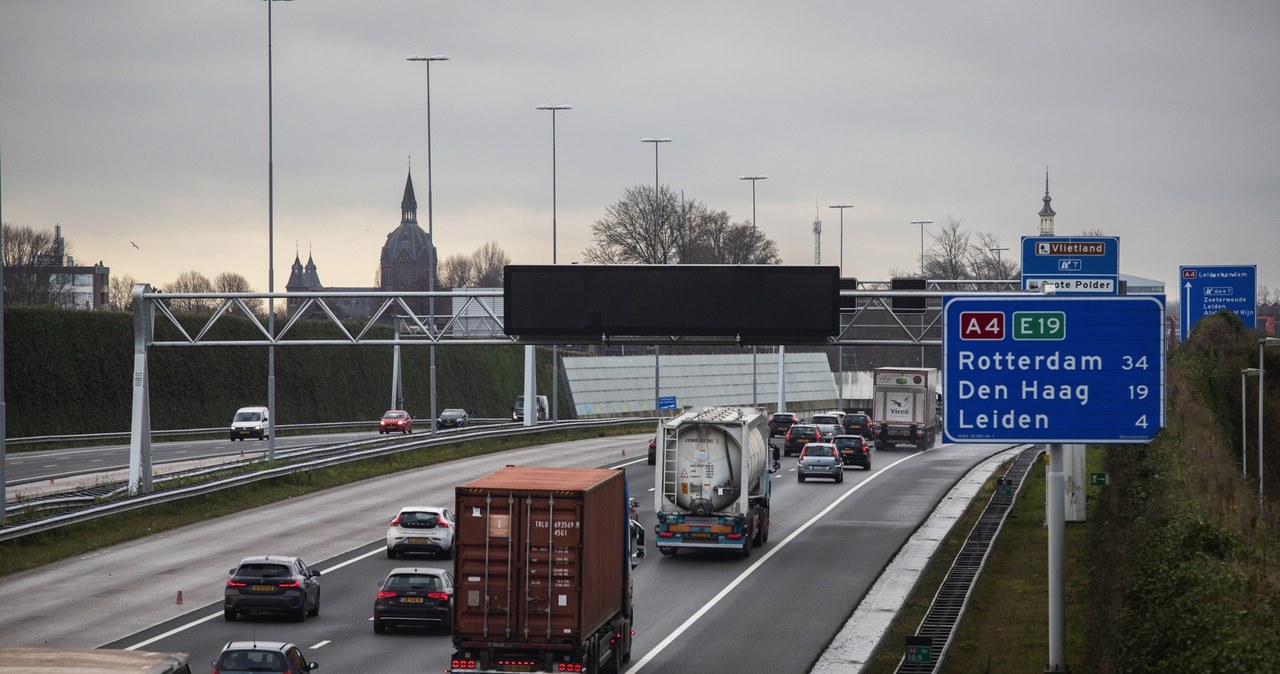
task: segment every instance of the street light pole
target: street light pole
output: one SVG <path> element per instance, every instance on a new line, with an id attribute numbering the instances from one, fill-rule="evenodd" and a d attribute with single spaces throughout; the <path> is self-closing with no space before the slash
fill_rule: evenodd
<path id="1" fill-rule="evenodd" d="M 1263 486 L 1264 470 L 1264 402 L 1265 398 L 1264 391 L 1265 368 L 1264 353 L 1266 348 L 1280 345 L 1280 338 L 1264 337 L 1258 339 L 1259 347 L 1258 388 L 1258 464 L 1259 478 L 1258 482 L 1259 504 L 1260 512 L 1264 505 L 1264 490 Z"/>
<path id="2" fill-rule="evenodd" d="M 273 169 L 273 108 L 272 7 L 273 3 L 281 0 L 267 0 L 268 14 L 268 230 L 268 294 L 274 294 L 274 192 Z M 268 348 L 268 457 L 268 461 L 274 461 L 276 457 L 275 407 L 275 368 L 274 297 L 268 297 L 268 333 L 272 342 Z"/>
<path id="3" fill-rule="evenodd" d="M 914 220 L 910 223 L 920 225 L 920 275 L 922 279 L 926 279 L 925 272 L 924 239 L 924 225 L 934 223 L 930 220 Z M 919 339 L 922 343 L 924 330 L 924 320 L 925 310 L 921 310 L 920 315 L 921 333 Z M 924 368 L 924 347 L 921 342 L 919 354 L 919 367 Z"/>
<path id="4" fill-rule="evenodd" d="M 405 60 L 426 63 L 427 140 L 428 221 L 429 260 L 428 279 L 428 292 L 434 293 L 437 265 L 433 226 L 432 161 L 430 97 L 430 66 L 432 61 L 446 61 L 450 58 L 445 55 L 422 56 L 418 55 L 410 55 Z M 429 334 L 431 341 L 429 348 L 430 432 L 433 437 L 437 434 L 436 421 L 436 362 L 435 343 L 437 339 L 435 319 L 435 298 L 433 293 L 428 298 L 429 314 Z"/>
<path id="5" fill-rule="evenodd" d="M 672 142 L 670 138 L 646 138 L 640 141 L 653 144 L 655 153 L 655 184 L 654 207 L 653 254 L 652 264 L 659 264 L 660 221 L 658 214 L 660 201 L 659 197 L 660 187 L 658 169 L 658 144 Z M 655 367 L 654 390 L 655 414 L 660 410 L 660 345 L 654 344 Z"/>
<path id="6" fill-rule="evenodd" d="M 1249 376 L 1258 376 L 1261 371 L 1257 368 L 1243 368 L 1241 371 L 1241 413 L 1242 417 L 1241 430 L 1241 445 L 1242 477 L 1247 478 L 1247 432 L 1246 428 L 1247 420 L 1246 387 L 1246 381 Z"/>
<path id="7" fill-rule="evenodd" d="M 854 205 L 844 204 L 830 205 L 829 208 L 838 209 L 840 214 L 839 231 L 839 275 L 843 279 L 843 257 L 844 253 L 843 232 L 843 215 L 845 209 L 854 207 Z M 838 345 L 838 354 L 840 381 L 838 391 L 840 408 L 843 409 L 843 401 L 844 382 L 843 375 L 844 371 L 843 344 Z M 844 327 L 842 322 L 841 329 L 841 337 L 843 340 L 843 333 Z"/>
<path id="8" fill-rule="evenodd" d="M 1002 252 L 1010 249 L 1006 247 L 992 247 L 987 249 L 997 255 L 997 265 L 998 269 L 997 272 L 1000 276 L 1000 280 L 1005 280 L 1006 273 L 1002 261 Z"/>
<path id="9" fill-rule="evenodd" d="M 756 212 L 756 182 L 761 180 L 769 178 L 763 175 L 752 175 L 750 176 L 742 176 L 738 179 L 743 180 L 751 181 L 752 189 L 752 226 L 753 232 L 757 232 L 758 228 Z M 756 366 L 757 362 L 758 349 L 758 345 L 752 345 L 752 390 L 753 406 L 758 407 L 757 378 Z"/>
<path id="10" fill-rule="evenodd" d="M 556 115 L 557 111 L 573 109 L 568 105 L 540 105 L 535 109 L 542 110 L 550 110 L 552 118 L 552 167 L 553 225 L 552 232 L 553 236 L 552 257 L 553 266 L 557 263 L 557 194 L 556 171 Z M 551 372 L 552 382 L 551 419 L 553 423 L 558 422 L 558 345 L 552 345 L 552 365 Z"/>

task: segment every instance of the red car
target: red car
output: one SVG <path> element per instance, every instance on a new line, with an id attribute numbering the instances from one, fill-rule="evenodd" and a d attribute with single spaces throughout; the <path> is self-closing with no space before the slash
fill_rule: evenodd
<path id="1" fill-rule="evenodd" d="M 411 433 L 413 428 L 413 421 L 410 415 L 406 411 L 400 410 L 390 410 L 385 413 L 381 419 L 379 425 L 379 434 L 394 432 Z"/>

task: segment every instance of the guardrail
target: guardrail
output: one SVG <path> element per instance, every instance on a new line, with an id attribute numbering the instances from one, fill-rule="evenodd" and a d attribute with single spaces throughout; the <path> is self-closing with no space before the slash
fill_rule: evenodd
<path id="1" fill-rule="evenodd" d="M 118 432 L 38 436 L 9 438 L 5 440 L 6 446 L 26 444 L 49 444 L 53 443 L 104 440 L 129 440 L 131 435 L 130 431 Z M 316 430 L 331 428 L 374 427 L 378 426 L 378 419 L 343 422 L 326 422 L 295 424 L 276 424 L 277 431 Z M 153 437 L 178 437 L 194 435 L 227 434 L 229 426 L 220 426 L 212 428 L 156 430 L 149 431 Z M 472 418 L 472 423 L 486 424 L 508 422 L 507 418 Z M 414 419 L 415 423 L 421 420 Z"/>
<path id="2" fill-rule="evenodd" d="M 307 460 L 285 466 L 214 480 L 206 483 L 128 497 L 118 502 L 88 507 L 74 512 L 51 516 L 20 524 L 0 526 L 0 541 L 5 541 L 146 507 L 216 492 L 294 473 L 323 468 L 434 446 L 501 436 L 528 435 L 574 429 L 617 426 L 639 423 L 656 423 L 657 417 L 566 421 L 542 424 L 530 427 L 505 425 L 501 427 L 411 441 Z M 301 450 L 291 456 L 298 457 L 322 453 L 333 454 L 336 449 L 330 447 Z M 219 470 L 251 463 L 247 461 L 224 464 Z M 165 479 L 177 479 L 180 475 L 174 474 Z"/>

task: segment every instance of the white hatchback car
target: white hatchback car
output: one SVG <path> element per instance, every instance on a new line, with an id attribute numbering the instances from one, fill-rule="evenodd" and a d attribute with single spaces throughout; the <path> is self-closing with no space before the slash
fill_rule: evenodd
<path id="1" fill-rule="evenodd" d="M 448 508 L 424 506 L 403 507 L 394 519 L 390 521 L 386 536 L 386 557 L 393 559 L 402 554 L 411 553 L 422 553 L 442 555 L 447 559 L 452 558 L 456 520 L 453 512 Z"/>

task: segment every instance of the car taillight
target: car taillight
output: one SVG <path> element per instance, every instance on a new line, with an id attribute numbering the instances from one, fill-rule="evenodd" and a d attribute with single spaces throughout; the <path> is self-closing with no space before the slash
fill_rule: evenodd
<path id="1" fill-rule="evenodd" d="M 446 592 L 429 592 L 427 596 L 430 598 L 445 601 L 449 600 L 449 594 Z"/>
<path id="2" fill-rule="evenodd" d="M 300 587 L 299 581 L 295 580 L 289 581 L 284 581 L 277 583 L 278 587 L 283 588 L 295 588 Z"/>
<path id="3" fill-rule="evenodd" d="M 436 527 L 441 528 L 449 528 L 449 524 L 446 521 L 442 520 L 438 520 L 436 524 Z"/>
<path id="4" fill-rule="evenodd" d="M 400 517 L 398 514 L 390 523 L 391 526 L 399 526 L 400 522 L 399 523 Z"/>
<path id="5" fill-rule="evenodd" d="M 381 590 L 377 593 L 377 599 L 387 599 L 396 597 L 397 593 L 393 591 Z"/>
<path id="6" fill-rule="evenodd" d="M 247 586 L 247 583 L 237 581 L 233 579 L 229 579 L 227 582 L 227 587 L 243 587 Z"/>
<path id="7" fill-rule="evenodd" d="M 476 660 L 467 660 L 453 659 L 451 662 L 451 669 L 457 670 L 460 669 L 476 669 Z"/>

